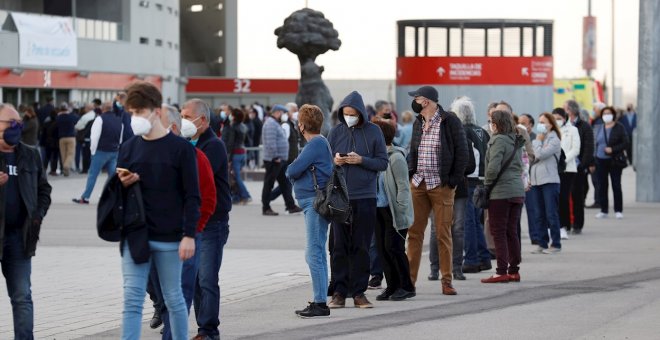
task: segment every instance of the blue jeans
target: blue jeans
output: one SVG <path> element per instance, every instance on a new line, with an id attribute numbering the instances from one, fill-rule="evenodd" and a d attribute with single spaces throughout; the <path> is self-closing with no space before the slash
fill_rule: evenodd
<path id="1" fill-rule="evenodd" d="M 34 313 L 33 303 L 31 295 L 31 283 L 30 279 L 31 271 L 31 257 L 26 257 L 23 250 L 23 244 L 21 231 L 15 230 L 5 231 L 3 246 L 3 257 L 0 261 L 2 272 L 5 279 L 9 298 L 12 306 L 14 333 L 15 339 L 33 339 Z"/>
<path id="2" fill-rule="evenodd" d="M 246 159 L 246 154 L 234 154 L 232 157 L 232 169 L 234 173 L 236 182 L 239 192 L 239 199 L 247 199 L 251 197 L 242 179 L 241 174 L 241 170 L 244 165 L 245 167 Z"/>
<path id="3" fill-rule="evenodd" d="M 227 221 L 209 221 L 202 233 L 200 246 L 198 254 L 199 260 L 199 264 L 194 296 L 194 303 L 196 320 L 198 325 L 198 334 L 202 335 L 213 336 L 219 335 L 220 300 L 219 273 L 223 256 L 223 250 L 228 238 L 229 232 L 229 226 Z"/>
<path id="4" fill-rule="evenodd" d="M 525 205 L 527 214 L 528 224 L 528 229 L 531 242 L 532 241 L 538 242 L 540 238 L 540 233 L 536 222 L 537 216 L 537 207 L 536 196 L 531 189 L 525 193 Z"/>
<path id="5" fill-rule="evenodd" d="M 147 263 L 135 264 L 130 254 L 127 241 L 125 245 L 122 260 L 122 268 L 124 287 L 124 306 L 122 326 L 122 339 L 139 339 L 141 335 L 142 314 L 145 292 L 152 261 L 157 269 L 165 304 L 169 312 L 174 339 L 187 339 L 188 327 L 186 306 L 181 289 L 181 277 L 182 263 L 178 255 L 179 242 L 163 242 L 149 241 L 151 256 Z"/>
<path id="6" fill-rule="evenodd" d="M 488 250 L 483 227 L 480 221 L 480 217 L 482 213 L 482 209 L 475 206 L 472 200 L 473 194 L 476 186 L 470 184 L 468 187 L 468 196 L 465 215 L 464 238 L 464 247 L 465 251 L 464 260 L 464 265 L 475 266 L 485 262 L 490 262 L 491 258 L 490 252 Z"/>
<path id="7" fill-rule="evenodd" d="M 376 242 L 375 231 L 371 239 L 369 251 L 370 261 L 370 274 L 373 276 L 378 276 L 383 277 L 383 271 L 379 254 L 377 248 Z"/>
<path id="8" fill-rule="evenodd" d="M 188 315 L 194 295 L 195 283 L 199 263 L 197 255 L 202 234 L 198 233 L 195 238 L 195 254 L 189 259 L 183 262 L 182 266 L 181 285 L 183 296 L 185 301 Z M 161 292 L 157 269 L 152 263 L 149 280 L 154 291 L 153 293 L 158 301 L 163 301 L 162 290 Z M 172 339 L 172 334 L 169 319 L 169 314 L 167 308 L 163 306 L 160 312 L 161 319 L 163 323 L 163 334 L 162 339 L 166 340 Z"/>
<path id="9" fill-rule="evenodd" d="M 298 199 L 299 206 L 303 209 L 306 227 L 306 243 L 305 256 L 309 269 L 312 280 L 313 296 L 313 302 L 320 303 L 326 303 L 326 299 L 328 286 L 328 262 L 326 252 L 326 242 L 328 238 L 328 229 L 329 221 L 319 215 L 313 207 L 314 197 L 310 198 Z"/>
<path id="10" fill-rule="evenodd" d="M 558 211 L 560 187 L 560 183 L 549 183 L 538 186 L 532 186 L 532 191 L 536 205 L 536 224 L 539 234 L 539 246 L 543 248 L 547 248 L 550 241 L 548 233 L 549 228 L 552 239 L 552 247 L 561 249 L 560 232 L 560 224 Z"/>
<path id="11" fill-rule="evenodd" d="M 97 150 L 95 154 L 93 155 L 87 179 L 86 187 L 84 193 L 82 194 L 82 198 L 89 199 L 93 190 L 98 176 L 102 169 L 105 168 L 108 174 L 108 179 L 115 173 L 117 160 L 118 152 L 105 152 Z"/>

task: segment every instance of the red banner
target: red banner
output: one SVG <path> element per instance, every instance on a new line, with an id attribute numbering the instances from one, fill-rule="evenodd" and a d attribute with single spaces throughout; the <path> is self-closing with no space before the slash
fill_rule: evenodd
<path id="1" fill-rule="evenodd" d="M 225 93 L 244 94 L 257 93 L 261 94 L 272 93 L 277 93 L 294 94 L 298 92 L 298 80 L 294 79 L 241 79 L 205 77 L 203 78 L 189 78 L 186 88 L 186 93 Z"/>
<path id="2" fill-rule="evenodd" d="M 596 34 L 596 17 L 591 16 L 583 18 L 583 56 L 582 65 L 583 69 L 588 70 L 592 70 L 596 69 L 597 65 Z"/>
<path id="3" fill-rule="evenodd" d="M 97 73 L 93 72 L 86 73 L 77 71 L 37 70 L 31 69 L 19 70 L 13 73 L 11 69 L 0 69 L 0 86 L 30 88 L 80 89 L 111 90 L 120 90 L 124 88 L 129 84 L 139 79 L 137 75 L 132 74 Z M 147 76 L 143 80 L 149 81 L 161 89 L 162 79 L 158 76 Z"/>
<path id="4" fill-rule="evenodd" d="M 423 84 L 436 85 L 553 85 L 553 57 L 398 57 L 397 62 L 397 85 L 419 85 Z"/>

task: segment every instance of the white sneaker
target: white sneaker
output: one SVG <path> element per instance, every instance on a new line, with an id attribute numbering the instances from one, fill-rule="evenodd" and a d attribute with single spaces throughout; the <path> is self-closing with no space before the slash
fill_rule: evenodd
<path id="1" fill-rule="evenodd" d="M 562 240 L 566 240 L 569 239 L 568 234 L 565 228 L 562 227 L 560 230 L 560 237 Z"/>
<path id="2" fill-rule="evenodd" d="M 616 215 L 616 219 L 623 219 L 624 216 L 623 215 L 621 212 L 616 212 L 615 215 Z"/>
<path id="3" fill-rule="evenodd" d="M 606 213 L 600 212 L 594 216 L 598 219 L 604 219 L 608 218 L 608 214 Z"/>

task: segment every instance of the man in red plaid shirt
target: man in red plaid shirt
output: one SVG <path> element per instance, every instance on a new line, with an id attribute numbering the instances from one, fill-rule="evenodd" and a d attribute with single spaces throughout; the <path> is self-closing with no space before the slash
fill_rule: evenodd
<path id="1" fill-rule="evenodd" d="M 438 103 L 438 91 L 430 86 L 424 86 L 408 94 L 413 97 L 412 110 L 419 114 L 414 124 L 409 163 L 409 173 L 412 183 L 411 187 L 414 211 L 414 224 L 409 228 L 407 253 L 410 264 L 411 278 L 414 285 L 416 281 L 420 263 L 424 234 L 430 213 L 434 213 L 442 279 L 442 293 L 446 295 L 457 295 L 452 285 L 452 241 L 451 230 L 455 189 L 458 183 L 464 179 L 464 173 L 469 157 L 465 132 L 459 118 L 453 113 L 444 111 Z"/>

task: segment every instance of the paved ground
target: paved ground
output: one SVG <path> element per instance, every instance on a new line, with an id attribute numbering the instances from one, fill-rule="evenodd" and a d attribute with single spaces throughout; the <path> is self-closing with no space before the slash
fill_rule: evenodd
<path id="1" fill-rule="evenodd" d="M 594 220 L 595 211 L 589 211 L 584 234 L 564 241 L 562 253 L 557 255 L 531 255 L 532 246 L 526 241 L 523 248 L 522 282 L 498 285 L 485 285 L 478 282 L 488 273 L 468 275 L 468 281 L 454 282 L 460 294 L 452 298 L 441 295 L 439 283 L 421 280 L 417 283 L 418 297 L 404 302 L 375 302 L 376 291 L 367 292 L 376 307 L 371 310 L 348 308 L 332 311 L 332 318 L 321 320 L 302 320 L 295 317 L 292 310 L 302 307 L 312 296 L 303 252 L 304 232 L 302 217 L 298 216 L 261 217 L 259 203 L 236 207 L 231 215 L 231 232 L 221 273 L 222 297 L 222 335 L 224 339 L 249 338 L 253 339 L 370 338 L 394 339 L 413 336 L 419 339 L 453 338 L 458 339 L 486 338 L 491 339 L 656 339 L 660 338 L 660 267 L 657 263 L 660 253 L 658 220 L 660 204 L 634 203 L 634 173 L 627 169 L 624 175 L 625 220 Z M 101 241 L 96 237 L 94 224 L 95 206 L 77 206 L 68 202 L 82 191 L 84 178 L 54 179 L 54 203 L 47 218 L 37 256 L 33 262 L 33 294 L 36 309 L 35 334 L 38 339 L 118 339 L 121 314 L 121 275 L 117 245 Z M 2 312 L 0 316 L 0 339 L 12 338 L 11 313 Z M 0 310 L 10 311 L 4 285 L 0 290 Z M 248 188 L 256 200 L 260 195 L 261 183 L 249 183 Z M 159 334 L 144 325 L 143 339 L 157 339 Z M 423 261 L 420 278 L 425 278 L 428 273 L 428 262 Z M 145 321 L 150 317 L 151 307 L 145 303 Z M 281 202 L 273 207 L 283 212 Z"/>

